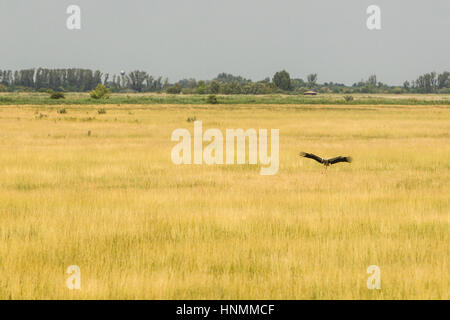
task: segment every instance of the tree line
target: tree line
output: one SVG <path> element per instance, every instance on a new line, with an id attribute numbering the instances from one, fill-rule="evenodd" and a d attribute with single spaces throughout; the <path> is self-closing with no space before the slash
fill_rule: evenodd
<path id="1" fill-rule="evenodd" d="M 13 71 L 9 70 L 0 70 L 0 91 L 35 91 L 39 92 L 56 91 L 84 92 L 93 90 L 99 84 L 103 84 L 113 92 L 129 93 L 134 92 L 165 92 L 173 94 L 260 94 L 283 93 L 303 93 L 310 90 L 322 93 L 450 93 L 450 74 L 447 70 L 439 74 L 435 72 L 426 73 L 411 81 L 405 81 L 403 86 L 390 86 L 378 81 L 376 75 L 369 76 L 367 80 L 362 80 L 350 86 L 332 82 L 318 83 L 318 74 L 309 74 L 305 80 L 298 78 L 291 78 L 290 74 L 284 70 L 275 73 L 272 78 L 268 77 L 259 81 L 254 81 L 230 74 L 221 73 L 212 80 L 197 80 L 193 78 L 183 79 L 171 84 L 167 78 L 150 76 L 146 71 L 136 70 L 131 72 L 112 75 L 95 70 L 75 68 L 65 69 L 54 69 L 38 68 Z"/>

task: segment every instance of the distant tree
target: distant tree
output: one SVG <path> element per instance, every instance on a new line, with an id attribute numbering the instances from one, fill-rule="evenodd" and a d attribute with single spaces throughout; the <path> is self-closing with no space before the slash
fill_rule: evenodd
<path id="1" fill-rule="evenodd" d="M 392 94 L 393 93 L 396 94 L 400 94 L 404 93 L 405 89 L 402 87 L 400 87 L 396 86 L 398 87 L 394 87 L 390 90 Z"/>
<path id="2" fill-rule="evenodd" d="M 206 85 L 205 81 L 201 80 L 197 82 L 197 84 L 196 93 L 201 94 L 206 94 L 208 89 Z"/>
<path id="3" fill-rule="evenodd" d="M 213 81 L 197 81 L 192 78 L 184 79 L 172 84 L 162 77 L 154 78 L 143 71 L 136 70 L 128 74 L 112 75 L 112 80 L 109 74 L 104 74 L 98 70 L 72 68 L 68 69 L 52 69 L 38 68 L 36 69 L 8 70 L 0 70 L 0 90 L 13 92 L 26 91 L 48 92 L 93 91 L 100 83 L 114 92 L 160 92 L 164 90 L 175 93 L 181 91 L 187 94 L 197 93 L 202 94 L 266 94 L 294 90 L 298 93 L 302 93 L 313 88 L 324 93 L 330 92 L 347 94 L 360 93 L 400 93 L 405 92 L 428 93 L 450 93 L 450 72 L 445 71 L 440 74 L 432 72 L 421 75 L 412 82 L 405 81 L 401 87 L 390 86 L 377 81 L 376 75 L 372 75 L 366 80 L 362 80 L 349 87 L 343 84 L 330 82 L 322 84 L 317 84 L 317 74 L 309 74 L 306 82 L 301 79 L 290 79 L 289 73 L 284 70 L 276 73 L 272 79 L 268 78 L 257 82 L 253 82 L 240 76 L 224 73 L 219 74 Z M 98 96 L 95 92 L 93 96 Z"/>
<path id="4" fill-rule="evenodd" d="M 407 81 L 406 80 L 403 84 L 403 88 L 407 91 L 409 91 L 410 87 L 410 83 Z"/>
<path id="5" fill-rule="evenodd" d="M 210 92 L 214 94 L 215 94 L 219 93 L 220 87 L 219 83 L 217 82 L 219 81 L 213 80 L 210 85 Z"/>
<path id="6" fill-rule="evenodd" d="M 273 77 L 273 82 L 276 86 L 277 87 L 283 90 L 291 90 L 291 80 L 290 76 L 288 72 L 284 70 L 278 72 L 276 72 Z"/>
<path id="7" fill-rule="evenodd" d="M 135 70 L 137 71 L 130 72 L 128 76 L 130 83 L 130 88 L 138 92 L 142 92 L 143 89 L 145 85 L 144 82 L 148 79 L 148 75 L 147 72 L 143 71 Z"/>
<path id="8" fill-rule="evenodd" d="M 168 87 L 166 90 L 167 93 L 172 94 L 177 94 L 181 93 L 182 87 L 179 83 L 178 83 L 173 86 Z"/>
<path id="9" fill-rule="evenodd" d="M 222 93 L 227 94 L 241 94 L 242 92 L 242 87 L 239 83 L 235 81 L 236 82 L 227 83 L 222 86 L 221 85 L 221 89 Z"/>
<path id="10" fill-rule="evenodd" d="M 163 87 L 162 77 L 161 76 L 159 77 L 154 81 L 153 82 L 152 86 L 153 90 L 151 91 L 160 91 Z"/>
<path id="11" fill-rule="evenodd" d="M 435 92 L 437 88 L 437 83 L 438 83 L 435 72 L 430 72 L 432 73 L 427 73 L 418 77 L 415 82 L 415 88 L 417 92 L 422 93 L 428 93 Z"/>
<path id="12" fill-rule="evenodd" d="M 108 83 L 109 77 L 109 73 L 107 73 L 106 75 L 105 73 L 103 84 L 106 86 Z"/>
<path id="13" fill-rule="evenodd" d="M 313 88 L 316 84 L 318 78 L 317 74 L 309 74 L 307 77 L 308 86 L 309 88 Z"/>
<path id="14" fill-rule="evenodd" d="M 306 85 L 304 81 L 301 79 L 297 78 L 295 79 L 291 79 L 291 85 L 292 89 L 296 89 L 295 90 L 305 86 Z"/>
<path id="15" fill-rule="evenodd" d="M 256 94 L 254 95 L 263 94 L 269 94 L 273 92 L 272 84 L 266 82 L 265 80 L 254 83 L 250 83 L 246 84 L 241 87 L 241 93 L 244 94 Z"/>
<path id="16" fill-rule="evenodd" d="M 450 73 L 446 71 L 441 74 L 438 75 L 437 83 L 438 89 L 449 88 L 450 86 Z"/>
<path id="17" fill-rule="evenodd" d="M 170 85 L 168 78 L 166 77 L 163 82 L 162 87 L 162 89 L 167 89 Z"/>
<path id="18" fill-rule="evenodd" d="M 10 86 L 12 83 L 12 71 L 10 70 L 2 70 L 4 71 L 0 71 L 0 79 L 2 84 L 6 86 Z"/>
<path id="19" fill-rule="evenodd" d="M 218 81 L 220 83 L 229 83 L 236 82 L 240 84 L 240 85 L 251 82 L 251 80 L 246 79 L 240 76 L 235 76 L 231 74 L 224 73 L 220 73 L 214 80 Z"/>
<path id="20" fill-rule="evenodd" d="M 370 75 L 367 81 L 368 86 L 369 85 L 373 85 L 371 86 L 375 87 L 377 86 L 377 77 L 374 73 L 373 75 Z"/>
<path id="21" fill-rule="evenodd" d="M 182 88 L 186 88 L 193 89 L 197 87 L 197 81 L 193 78 L 189 78 L 191 79 L 183 79 L 177 82 L 179 83 Z"/>
<path id="22" fill-rule="evenodd" d="M 98 84 L 102 84 L 102 80 L 103 76 L 102 72 L 101 72 L 97 70 L 93 73 L 92 83 L 92 87 L 96 87 Z"/>
<path id="23" fill-rule="evenodd" d="M 437 88 L 437 76 L 436 71 L 435 73 L 434 71 L 430 73 L 430 79 L 431 83 L 432 91 L 435 91 Z"/>

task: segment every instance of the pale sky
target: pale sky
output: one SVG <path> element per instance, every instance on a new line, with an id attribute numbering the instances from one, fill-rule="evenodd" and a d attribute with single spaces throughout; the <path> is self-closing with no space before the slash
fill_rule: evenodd
<path id="1" fill-rule="evenodd" d="M 63 68 L 74 67 L 89 68 L 117 74 L 123 69 L 129 71 L 136 69 L 144 70 L 155 76 L 168 77 L 171 82 L 184 78 L 211 79 L 221 72 L 231 73 L 255 80 L 271 77 L 277 71 L 285 69 L 295 78 L 305 78 L 308 73 L 318 73 L 319 82 L 340 82 L 351 84 L 376 73 L 379 81 L 393 85 L 402 84 L 404 80 L 412 80 L 425 72 L 450 70 L 450 0 L 308 0 L 132 0 L 122 1 L 100 0 L 0 0 L 0 69 L 18 69 L 36 67 Z M 369 31 L 366 26 L 366 8 L 374 3 L 381 8 L 381 30 Z M 72 4 L 81 6 L 81 30 L 68 30 L 66 8 Z"/>

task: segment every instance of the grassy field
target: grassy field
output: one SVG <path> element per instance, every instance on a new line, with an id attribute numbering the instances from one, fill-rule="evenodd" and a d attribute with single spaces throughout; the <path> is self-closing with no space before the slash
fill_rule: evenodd
<path id="1" fill-rule="evenodd" d="M 268 95 L 217 95 L 218 104 L 236 105 L 234 104 L 297 104 L 320 105 L 326 104 L 337 105 L 359 105 L 363 104 L 378 105 L 450 105 L 450 94 L 350 94 L 354 99 L 351 101 L 346 101 L 343 94 L 320 94 L 316 96 L 304 96 L 300 94 L 272 94 Z M 191 104 L 202 105 L 206 104 L 208 95 L 202 95 L 194 94 L 190 95 L 178 94 L 152 93 L 134 93 L 130 94 L 118 93 L 114 93 L 107 99 L 94 100 L 90 98 L 88 93 L 65 93 L 65 99 L 50 99 L 48 93 L 24 92 L 20 93 L 0 93 L 0 105 L 62 105 L 90 105 L 94 104 L 111 105 L 119 106 L 123 104 Z"/>
<path id="2" fill-rule="evenodd" d="M 450 145 L 450 106 L 322 105 L 127 105 L 64 105 L 67 114 L 58 113 L 62 106 L 0 106 L 0 298 L 5 299 L 310 299 L 448 299 L 449 277 Z M 276 176 L 260 176 L 259 166 L 243 165 L 174 165 L 171 161 L 171 132 L 177 128 L 187 128 L 192 132 L 193 124 L 186 121 L 189 116 L 202 120 L 204 128 L 255 128 L 280 129 L 280 170 Z M 352 155 L 353 164 L 339 164 L 325 171 L 316 162 L 298 157 L 299 151 L 314 152 L 324 156 Z M 72 264 L 81 268 L 81 290 L 67 290 L 65 270 Z M 368 265 L 378 265 L 381 270 L 381 290 L 367 290 Z M 106 108 L 106 114 L 98 114 L 99 107 Z"/>

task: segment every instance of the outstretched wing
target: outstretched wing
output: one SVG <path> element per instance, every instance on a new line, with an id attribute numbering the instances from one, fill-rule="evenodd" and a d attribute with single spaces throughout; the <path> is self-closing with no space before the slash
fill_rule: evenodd
<path id="1" fill-rule="evenodd" d="M 352 162 L 352 158 L 351 157 L 347 157 L 339 156 L 337 157 L 336 157 L 328 159 L 328 162 L 331 164 L 333 164 L 341 162 L 346 162 L 350 163 Z"/>
<path id="2" fill-rule="evenodd" d="M 311 153 L 309 153 L 301 152 L 300 155 L 301 156 L 303 157 L 312 159 L 322 164 L 323 164 L 324 161 L 325 160 L 320 157 Z"/>

